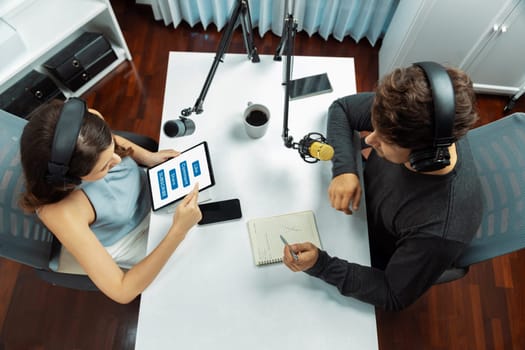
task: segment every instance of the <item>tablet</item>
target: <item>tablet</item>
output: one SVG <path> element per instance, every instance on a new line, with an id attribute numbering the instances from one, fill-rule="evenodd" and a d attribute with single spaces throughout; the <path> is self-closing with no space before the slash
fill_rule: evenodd
<path id="1" fill-rule="evenodd" d="M 155 211 L 165 207 L 181 199 L 189 193 L 197 182 L 199 183 L 199 191 L 209 188 L 215 184 L 209 153 L 207 142 L 203 142 L 184 151 L 178 156 L 170 159 L 147 170 L 150 192 L 152 200 L 152 209 Z"/>

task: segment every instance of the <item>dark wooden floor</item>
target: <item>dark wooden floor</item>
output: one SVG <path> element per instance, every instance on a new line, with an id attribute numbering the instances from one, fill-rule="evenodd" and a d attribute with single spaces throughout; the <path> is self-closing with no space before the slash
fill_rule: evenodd
<path id="1" fill-rule="evenodd" d="M 458 349 L 525 349 L 525 249 L 473 266 L 466 277 L 458 281 L 434 287 L 412 306 L 402 312 L 392 313 L 376 310 L 380 350 L 409 349 L 443 350 Z M 133 349 L 138 315 L 139 299 L 125 306 L 112 302 L 100 293 L 74 291 L 48 285 L 38 279 L 30 269 L 0 258 L 0 349 Z M 215 52 L 220 35 L 212 25 L 205 31 L 199 26 L 192 28 L 182 24 L 177 30 L 154 21 L 149 7 L 135 5 L 133 0 L 111 0 L 133 57 L 133 63 L 124 63 L 84 96 L 92 106 L 102 112 L 113 128 L 140 132 L 158 139 L 163 100 L 165 77 L 169 51 L 192 51 Z M 343 43 L 333 40 L 325 41 L 316 35 L 311 38 L 300 32 L 297 38 L 296 53 L 302 55 L 355 57 L 358 91 L 372 90 L 377 79 L 378 47 L 373 48 L 364 40 L 357 44 L 347 38 Z M 480 125 L 502 117 L 507 98 L 499 96 L 479 96 Z M 268 33 L 261 39 L 257 32 L 254 40 L 260 54 L 273 54 L 281 38 Z M 245 53 L 241 33 L 236 31 L 229 52 Z M 525 98 L 521 98 L 513 111 L 525 111 Z"/>

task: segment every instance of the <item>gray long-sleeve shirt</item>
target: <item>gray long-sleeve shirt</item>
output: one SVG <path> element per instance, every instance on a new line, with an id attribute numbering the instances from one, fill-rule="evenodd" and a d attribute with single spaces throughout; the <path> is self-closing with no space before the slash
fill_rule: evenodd
<path id="1" fill-rule="evenodd" d="M 320 251 L 318 262 L 307 273 L 336 286 L 343 295 L 350 296 L 388 310 L 399 310 L 411 304 L 427 290 L 446 269 L 450 267 L 473 237 L 481 221 L 482 210 L 481 187 L 467 140 L 463 138 L 456 143 L 458 158 L 455 168 L 450 173 L 441 176 L 420 174 L 409 170 L 403 165 L 391 163 L 381 158 L 373 151 L 367 161 L 364 172 L 364 178 L 369 237 L 374 267 L 363 266 L 330 256 L 324 251 Z M 363 93 L 339 99 L 330 106 L 327 132 L 328 142 L 334 147 L 333 176 L 345 173 L 357 173 L 355 154 L 351 140 L 352 131 L 372 130 L 370 115 L 374 93 Z"/>

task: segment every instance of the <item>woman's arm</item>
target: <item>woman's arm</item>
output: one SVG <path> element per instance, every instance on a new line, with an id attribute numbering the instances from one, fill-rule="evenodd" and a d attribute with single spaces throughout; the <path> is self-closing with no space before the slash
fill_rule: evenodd
<path id="1" fill-rule="evenodd" d="M 94 220 L 94 213 L 88 199 L 82 191 L 77 191 L 58 203 L 45 206 L 40 210 L 39 215 L 46 226 L 52 231 L 62 244 L 77 260 L 98 288 L 110 298 L 119 303 L 128 303 L 135 299 L 154 279 L 191 228 L 201 219 L 201 213 L 197 204 L 198 194 L 197 185 L 192 192 L 186 196 L 178 206 L 173 217 L 173 222 L 165 237 L 151 253 L 127 272 L 122 271 L 96 237 L 89 227 L 89 223 Z"/>
<path id="2" fill-rule="evenodd" d="M 131 148 L 133 152 L 131 156 L 138 164 L 150 167 L 158 164 L 171 158 L 178 156 L 180 152 L 170 149 L 164 150 L 160 150 L 157 152 L 151 152 L 136 144 L 130 141 L 123 137 L 113 134 L 114 137 L 118 145 L 124 148 Z"/>
<path id="3" fill-rule="evenodd" d="M 180 152 L 173 150 L 161 150 L 157 152 L 151 152 L 119 135 L 113 134 L 114 139 L 116 140 L 117 144 L 126 149 L 129 148 L 133 150 L 133 154 L 131 156 L 137 163 L 144 166 L 149 167 L 156 165 L 171 158 L 178 156 Z M 105 119 L 100 112 L 94 109 L 90 108 L 89 112 L 99 117 L 104 120 Z"/>

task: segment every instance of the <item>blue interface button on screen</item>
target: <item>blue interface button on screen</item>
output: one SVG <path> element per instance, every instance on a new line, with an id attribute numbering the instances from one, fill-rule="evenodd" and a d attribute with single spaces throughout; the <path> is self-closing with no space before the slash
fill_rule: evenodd
<path id="1" fill-rule="evenodd" d="M 169 172 L 171 187 L 172 190 L 174 190 L 178 188 L 178 183 L 176 175 L 176 171 L 175 169 L 171 169 Z"/>
<path id="2" fill-rule="evenodd" d="M 185 161 L 183 161 L 180 165 L 181 174 L 183 187 L 188 187 L 190 184 L 189 176 L 188 171 L 187 162 Z"/>
<path id="3" fill-rule="evenodd" d="M 159 170 L 157 173 L 157 178 L 158 176 L 160 195 L 161 199 L 166 199 L 167 197 L 166 179 L 165 178 L 164 170 Z"/>
<path id="4" fill-rule="evenodd" d="M 201 170 L 199 161 L 194 161 L 192 164 L 193 171 L 194 177 L 199 177 L 197 176 L 201 175 Z"/>

